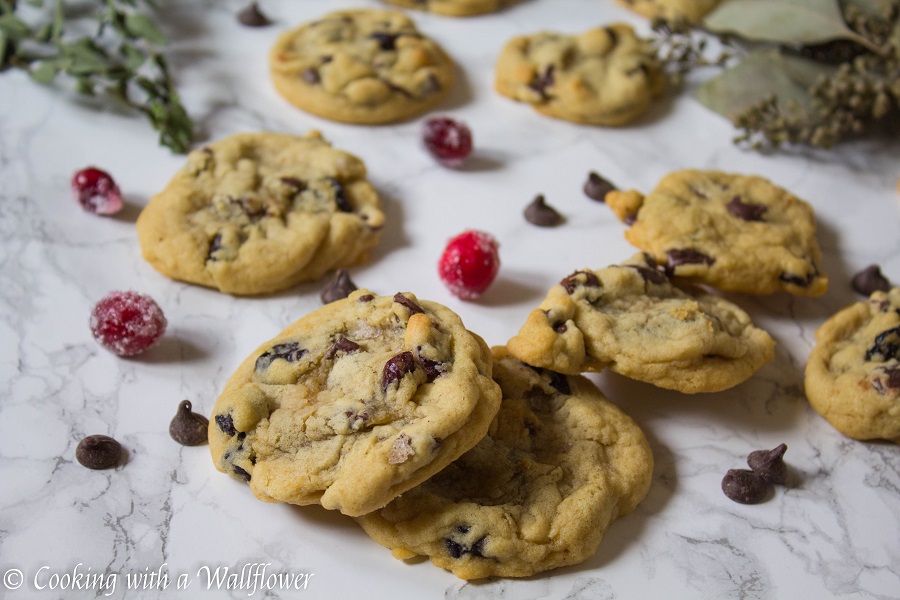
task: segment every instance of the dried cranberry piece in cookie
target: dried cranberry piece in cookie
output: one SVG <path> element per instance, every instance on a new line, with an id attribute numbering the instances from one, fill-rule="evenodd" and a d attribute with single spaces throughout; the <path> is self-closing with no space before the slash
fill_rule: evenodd
<path id="1" fill-rule="evenodd" d="M 96 340 L 107 349 L 121 356 L 132 356 L 142 353 L 157 344 L 166 330 L 167 320 L 157 303 L 149 296 L 132 291 L 112 291 L 94 306 L 89 321 L 91 331 Z"/>
<path id="2" fill-rule="evenodd" d="M 103 215 L 111 215 L 120 211 L 125 203 L 117 185 L 108 173 L 94 167 L 88 167 L 75 173 L 71 182 L 71 188 L 77 200 L 84 210 L 93 213 Z"/>
<path id="3" fill-rule="evenodd" d="M 477 298 L 488 288 L 497 275 L 500 264 L 497 241 L 491 234 L 475 230 L 468 230 L 450 240 L 441 256 L 438 266 L 439 276 L 451 292 L 458 297 L 465 300 Z"/>

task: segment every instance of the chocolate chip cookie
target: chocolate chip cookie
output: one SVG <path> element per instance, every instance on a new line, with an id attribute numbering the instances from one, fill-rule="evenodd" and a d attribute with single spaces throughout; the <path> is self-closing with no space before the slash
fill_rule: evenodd
<path id="1" fill-rule="evenodd" d="M 437 14 L 456 17 L 463 17 L 479 15 L 497 11 L 511 2 L 513 0 L 385 0 L 389 3 L 403 7 L 424 10 Z"/>
<path id="2" fill-rule="evenodd" d="M 618 0 L 622 4 L 649 18 L 679 19 L 685 19 L 690 22 L 695 23 L 699 22 L 719 4 L 721 0 Z"/>
<path id="3" fill-rule="evenodd" d="M 819 296 L 825 293 L 829 279 L 820 271 L 821 254 L 816 237 L 816 223 L 812 207 L 796 196 L 761 177 L 700 170 L 683 170 L 668 174 L 647 197 L 634 190 L 609 192 L 604 199 L 618 218 L 630 226 L 625 235 L 632 244 L 649 253 L 672 274 L 724 290 L 754 294 L 766 294 L 781 291 L 803 296 Z"/>
<path id="4" fill-rule="evenodd" d="M 303 137 L 272 133 L 248 133 L 234 135 L 190 153 L 185 165 L 162 191 L 151 199 L 136 223 L 143 255 L 158 271 L 172 278 L 211 287 L 230 294 L 249 295 L 269 293 L 321 277 L 327 271 L 361 262 L 378 242 L 384 219 L 378 194 L 366 179 L 365 165 L 357 157 L 332 147 L 315 132 Z"/>
<path id="5" fill-rule="evenodd" d="M 210 450 L 217 469 L 247 482 L 258 499 L 303 505 L 318 504 L 355 517 L 382 507 L 395 497 L 430 477 L 476 444 L 485 435 L 500 403 L 500 389 L 491 379 L 492 361 L 489 349 L 478 336 L 467 331 L 459 317 L 449 309 L 406 293 L 381 298 L 362 288 L 303 317 L 254 351 L 236 370 L 215 404 L 209 428 Z"/>
<path id="6" fill-rule="evenodd" d="M 333 12 L 281 35 L 270 52 L 270 73 L 276 90 L 291 103 L 308 112 L 335 121 L 358 124 L 381 124 L 407 119 L 429 110 L 445 97 L 453 83 L 454 64 L 436 43 L 417 30 L 413 22 L 399 11 L 359 9 Z"/>
<path id="7" fill-rule="evenodd" d="M 504 392 L 500 410 L 485 439 L 434 477 L 400 496 L 383 509 L 356 519 L 374 540 L 391 549 L 395 557 L 402 559 L 423 555 L 465 580 L 492 576 L 523 577 L 562 566 L 580 563 L 594 554 L 610 522 L 631 512 L 649 491 L 654 458 L 642 432 L 630 418 L 609 402 L 587 378 L 538 371 L 508 356 L 503 348 L 494 348 L 494 377 Z"/>
<path id="8" fill-rule="evenodd" d="M 579 35 L 570 35 L 554 32 L 543 32 L 515 37 L 506 44 L 497 61 L 495 73 L 495 88 L 501 94 L 515 100 L 528 103 L 543 114 L 579 123 L 613 126 L 625 125 L 637 119 L 664 90 L 666 78 L 648 43 L 638 37 L 628 24 L 617 23 L 589 30 Z"/>
<path id="9" fill-rule="evenodd" d="M 650 258 L 640 254 L 623 263 L 598 270 L 576 271 L 552 288 L 539 307 L 531 312 L 522 328 L 508 343 L 509 353 L 530 365 L 570 374 L 608 368 L 627 377 L 686 393 L 719 391 L 740 384 L 773 358 L 774 342 L 766 332 L 754 326 L 746 312 L 721 297 L 705 294 L 691 295 L 674 286 Z"/>
<path id="10" fill-rule="evenodd" d="M 900 444 L 900 286 L 887 291 L 875 291 L 868 299 L 845 308 L 826 321 L 816 332 L 816 344 L 809 357 L 805 372 L 805 389 L 810 404 L 838 430 L 849 437 L 861 440 L 885 439 Z"/>

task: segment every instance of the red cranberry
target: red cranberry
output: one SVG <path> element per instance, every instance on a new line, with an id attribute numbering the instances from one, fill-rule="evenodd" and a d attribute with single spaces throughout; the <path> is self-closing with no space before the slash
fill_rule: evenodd
<path id="1" fill-rule="evenodd" d="M 462 299 L 474 299 L 487 289 L 496 276 L 500 265 L 497 241 L 491 234 L 470 229 L 455 237 L 449 241 L 439 261 L 438 268 L 440 278 L 454 295 Z"/>
<path id="2" fill-rule="evenodd" d="M 110 215 L 117 213 L 122 209 L 124 202 L 119 189 L 117 185 L 110 175 L 104 171 L 93 167 L 88 167 L 75 173 L 71 182 L 71 186 L 76 199 L 86 211 L 97 214 Z"/>
<path id="3" fill-rule="evenodd" d="M 424 121 L 423 136 L 424 143 L 429 152 L 439 161 L 448 166 L 459 166 L 470 154 L 473 148 L 471 131 L 466 124 L 446 117 L 435 117 Z"/>
<path id="4" fill-rule="evenodd" d="M 97 303 L 91 314 L 89 324 L 94 337 L 102 346 L 121 356 L 132 356 L 146 351 L 159 341 L 166 329 L 167 321 L 162 311 L 155 301 L 148 296 L 132 291 L 113 291 Z"/>

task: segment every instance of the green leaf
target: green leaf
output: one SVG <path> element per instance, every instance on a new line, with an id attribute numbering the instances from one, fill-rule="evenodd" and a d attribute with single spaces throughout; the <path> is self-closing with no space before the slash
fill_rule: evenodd
<path id="1" fill-rule="evenodd" d="M 704 19 L 704 26 L 712 32 L 734 34 L 749 40 L 771 42 L 789 45 L 813 45 L 837 39 L 852 40 L 875 51 L 879 50 L 872 42 L 856 33 L 846 25 L 837 0 L 726 0 Z"/>
<path id="2" fill-rule="evenodd" d="M 125 63 L 125 68 L 131 71 L 135 71 L 145 63 L 145 55 L 140 49 L 130 44 L 123 43 L 120 49 L 120 52 L 124 59 Z"/>
<path id="3" fill-rule="evenodd" d="M 9 41 L 5 33 L 0 29 L 0 70 L 6 67 L 6 58 L 8 51 L 10 47 Z"/>
<path id="4" fill-rule="evenodd" d="M 48 84 L 52 82 L 59 70 L 59 66 L 53 61 L 42 61 L 29 71 L 32 78 L 36 81 L 43 84 Z"/>
<path id="5" fill-rule="evenodd" d="M 62 0 L 57 0 L 57 1 L 54 7 L 54 12 L 50 39 L 55 43 L 58 43 L 62 36 L 64 25 L 65 16 L 64 13 L 64 9 Z"/>
<path id="6" fill-rule="evenodd" d="M 0 15 L 0 31 L 4 32 L 9 40 L 14 41 L 24 39 L 30 37 L 31 31 L 26 23 L 12 14 Z"/>
<path id="7" fill-rule="evenodd" d="M 71 44 L 65 44 L 60 46 L 61 53 L 68 61 L 66 67 L 67 71 L 75 75 L 84 75 L 97 73 L 105 69 L 108 65 L 108 60 L 105 52 L 94 44 L 93 41 L 87 38 L 82 38 Z"/>
<path id="8" fill-rule="evenodd" d="M 154 22 L 149 16 L 138 13 L 132 13 L 127 16 L 125 20 L 125 28 L 133 36 L 144 39 L 151 43 L 158 45 L 165 45 L 167 41 L 165 37 Z"/>
<path id="9" fill-rule="evenodd" d="M 700 86 L 696 93 L 697 98 L 703 105 L 733 121 L 738 116 L 757 103 L 773 95 L 778 98 L 779 106 L 786 107 L 794 104 L 807 113 L 812 109 L 812 97 L 809 90 L 819 77 L 836 72 L 836 68 L 800 58 L 785 56 L 775 50 L 751 52 L 743 61 Z"/>

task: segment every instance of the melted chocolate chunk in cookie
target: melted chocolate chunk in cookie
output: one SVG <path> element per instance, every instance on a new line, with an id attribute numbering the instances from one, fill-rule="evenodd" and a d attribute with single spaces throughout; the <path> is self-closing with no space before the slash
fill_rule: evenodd
<path id="1" fill-rule="evenodd" d="M 573 293 L 580 284 L 587 287 L 600 287 L 600 282 L 596 275 L 589 271 L 576 271 L 559 282 L 566 290 L 569 294 Z"/>
<path id="2" fill-rule="evenodd" d="M 900 359 L 900 325 L 882 332 L 876 337 L 872 346 L 865 352 L 865 360 L 872 362 L 886 362 L 893 359 Z"/>
<path id="3" fill-rule="evenodd" d="M 298 342 L 290 342 L 276 345 L 258 357 L 255 367 L 257 371 L 266 370 L 276 359 L 282 359 L 291 362 L 298 362 L 308 351 L 300 346 Z"/>
<path id="4" fill-rule="evenodd" d="M 762 221 L 767 208 L 763 204 L 749 203 L 744 203 L 740 196 L 735 196 L 727 203 L 726 207 L 729 213 L 734 216 L 745 221 Z"/>

